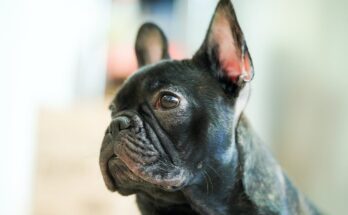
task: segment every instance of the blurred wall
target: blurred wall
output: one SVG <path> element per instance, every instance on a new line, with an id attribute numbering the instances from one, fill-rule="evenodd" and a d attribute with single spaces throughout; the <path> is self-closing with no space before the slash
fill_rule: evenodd
<path id="1" fill-rule="evenodd" d="M 83 98 L 102 97 L 104 91 L 106 60 L 107 29 L 109 25 L 109 15 L 110 1 L 84 0 L 1 0 L 0 4 L 0 90 L 1 94 L 0 125 L 0 142 L 1 146 L 0 155 L 0 203 L 0 214 L 30 214 L 31 206 L 32 176 L 35 157 L 37 126 L 37 114 L 40 107 L 45 106 L 55 107 L 60 106 L 66 106 Z"/>
<path id="2" fill-rule="evenodd" d="M 251 99 L 247 111 L 248 115 L 261 137 L 270 144 L 285 170 L 296 184 L 321 208 L 330 214 L 345 214 L 348 195 L 348 160 L 346 155 L 348 151 L 347 141 L 348 137 L 348 97 L 346 93 L 348 84 L 347 66 L 344 64 L 348 47 L 348 27 L 347 1 L 339 0 L 330 1 L 326 0 L 317 1 L 311 0 L 306 1 L 294 0 L 264 0 L 260 1 L 246 0 L 244 1 L 235 1 L 239 16 L 245 32 L 255 64 L 256 72 Z"/>

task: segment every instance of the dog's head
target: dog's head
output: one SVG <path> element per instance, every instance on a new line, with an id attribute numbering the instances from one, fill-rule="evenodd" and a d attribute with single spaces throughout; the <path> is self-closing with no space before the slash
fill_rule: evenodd
<path id="1" fill-rule="evenodd" d="M 253 70 L 252 61 L 241 29 L 239 25 L 232 5 L 229 0 L 221 0 L 218 5 L 203 43 L 192 59 L 178 61 L 170 60 L 168 52 L 167 41 L 162 31 L 154 24 L 144 24 L 139 30 L 135 48 L 140 69 L 123 84 L 110 107 L 112 114 L 112 120 L 106 131 L 100 154 L 100 165 L 107 188 L 125 195 L 148 189 L 158 189 L 166 191 L 172 191 L 179 190 L 183 187 L 201 183 L 208 168 L 212 169 L 227 166 L 236 161 L 235 154 L 234 140 L 235 126 L 245 106 L 249 93 L 249 82 L 253 76 Z"/>

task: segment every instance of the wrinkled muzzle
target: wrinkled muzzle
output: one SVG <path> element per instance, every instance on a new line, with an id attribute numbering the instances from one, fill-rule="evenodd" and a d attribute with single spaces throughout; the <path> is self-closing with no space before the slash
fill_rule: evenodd
<path id="1" fill-rule="evenodd" d="M 173 159 L 168 152 L 168 147 L 162 147 L 166 144 L 170 144 L 167 138 L 158 138 L 163 136 L 163 131 L 159 136 L 155 131 L 151 125 L 134 113 L 128 112 L 124 112 L 113 119 L 106 131 L 103 141 L 100 153 L 100 167 L 106 185 L 109 190 L 114 191 L 120 188 L 132 188 L 144 185 L 148 186 L 153 185 L 166 190 L 176 190 L 186 185 L 190 176 L 189 171 L 182 167 L 179 162 L 173 162 Z"/>

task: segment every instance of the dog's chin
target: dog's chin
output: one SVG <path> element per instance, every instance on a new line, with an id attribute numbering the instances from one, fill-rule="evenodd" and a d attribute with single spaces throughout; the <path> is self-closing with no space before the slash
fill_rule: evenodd
<path id="1" fill-rule="evenodd" d="M 116 191 L 123 195 L 128 195 L 136 193 L 140 191 L 153 190 L 159 189 L 164 191 L 171 192 L 179 191 L 189 184 L 189 182 L 192 177 L 189 171 L 184 168 L 175 166 L 164 161 L 159 161 L 149 164 L 142 165 L 134 162 L 127 156 L 121 155 L 113 156 L 108 162 L 108 175 L 103 177 L 110 177 L 106 182 L 107 188 L 112 191 Z"/>

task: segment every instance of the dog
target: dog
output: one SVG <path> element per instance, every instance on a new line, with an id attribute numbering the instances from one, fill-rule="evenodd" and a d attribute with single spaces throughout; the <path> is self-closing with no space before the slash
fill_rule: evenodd
<path id="1" fill-rule="evenodd" d="M 252 60 L 243 33 L 238 23 L 232 3 L 228 0 L 220 0 L 217 6 L 205 38 L 201 46 L 191 59 L 176 61 L 169 58 L 167 40 L 162 30 L 156 24 L 146 23 L 140 29 L 137 36 L 135 48 L 139 70 L 125 81 L 110 106 L 112 120 L 105 133 L 100 153 L 100 166 L 104 181 L 109 190 L 118 192 L 123 195 L 135 194 L 138 207 L 143 215 L 179 214 L 203 214 L 210 215 L 243 214 L 274 215 L 320 214 L 319 210 L 302 194 L 294 187 L 270 153 L 253 131 L 243 113 L 250 93 L 250 84 L 254 74 Z"/>

